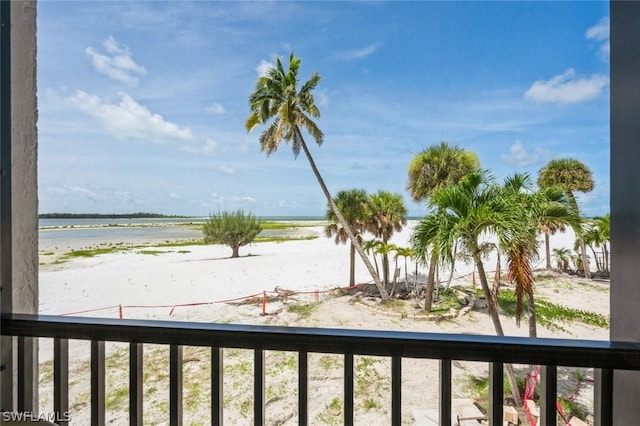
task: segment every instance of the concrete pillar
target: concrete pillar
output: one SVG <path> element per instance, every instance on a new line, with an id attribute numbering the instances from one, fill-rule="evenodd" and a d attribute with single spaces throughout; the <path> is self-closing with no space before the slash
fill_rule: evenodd
<path id="1" fill-rule="evenodd" d="M 11 237 L 10 251 L 2 250 L 2 257 L 11 256 L 11 263 L 3 262 L 3 267 L 10 265 L 11 282 L 2 282 L 1 308 L 3 313 L 38 313 L 38 212 L 37 189 L 37 127 L 36 70 L 36 1 L 11 2 L 10 14 L 11 18 L 10 36 L 11 62 L 11 184 L 11 213 L 10 217 Z M 18 409 L 18 397 L 16 391 L 16 360 L 17 355 L 16 338 L 3 338 L 1 344 L 2 369 L 0 373 L 2 395 L 0 397 L 1 408 L 14 411 Z M 37 399 L 37 345 L 31 341 L 25 357 L 32 366 L 33 375 L 26 387 L 28 395 L 21 401 L 22 409 L 30 411 L 36 409 L 33 405 Z"/>
<path id="2" fill-rule="evenodd" d="M 640 2 L 628 1 L 610 1 L 611 45 L 611 116 L 610 120 L 611 136 L 611 288 L 610 298 L 611 326 L 610 340 L 640 342 L 640 176 L 638 165 L 640 158 L 640 42 Z M 614 376 L 613 425 L 637 425 L 640 418 L 640 405 L 637 400 L 640 387 L 640 372 L 616 372 Z"/>

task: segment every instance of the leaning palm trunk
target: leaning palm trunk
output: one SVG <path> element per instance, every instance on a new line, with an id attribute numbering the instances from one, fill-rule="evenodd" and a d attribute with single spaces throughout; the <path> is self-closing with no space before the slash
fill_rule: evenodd
<path id="1" fill-rule="evenodd" d="M 389 300 L 389 296 L 373 266 L 364 252 L 350 228 L 347 222 L 337 207 L 312 157 L 304 140 L 300 131 L 296 127 L 296 132 L 303 150 L 305 154 L 327 200 L 336 217 L 344 229 L 355 249 L 361 257 L 373 279 L 383 301 Z"/>
<path id="2" fill-rule="evenodd" d="M 497 336 L 504 336 L 504 332 L 498 315 L 497 306 L 497 302 L 491 293 L 486 276 L 483 263 L 479 253 L 474 254 L 474 258 L 484 295 L 487 302 L 490 317 L 491 317 Z M 507 371 L 507 376 L 515 403 L 518 408 L 521 404 L 521 399 L 514 370 L 512 364 L 504 364 Z"/>
<path id="3" fill-rule="evenodd" d="M 350 247 L 350 287 L 353 287 L 355 284 L 355 248 L 353 244 L 351 244 Z"/>

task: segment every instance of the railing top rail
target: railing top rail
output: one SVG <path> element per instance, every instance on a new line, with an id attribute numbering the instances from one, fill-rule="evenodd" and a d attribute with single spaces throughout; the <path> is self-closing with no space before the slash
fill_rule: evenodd
<path id="1" fill-rule="evenodd" d="M 95 318 L 20 314 L 2 315 L 1 335 L 58 338 L 217 347 L 334 353 L 348 353 L 378 356 L 398 356 L 402 357 L 552 365 L 640 370 L 640 343 L 540 338 L 536 339 L 508 336 L 428 333 L 370 330 L 288 327 L 147 320 Z"/>

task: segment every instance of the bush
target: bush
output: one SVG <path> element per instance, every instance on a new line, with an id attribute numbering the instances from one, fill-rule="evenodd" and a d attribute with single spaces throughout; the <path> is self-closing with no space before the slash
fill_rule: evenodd
<path id="1" fill-rule="evenodd" d="M 235 212 L 220 212 L 210 215 L 208 219 L 203 225 L 204 241 L 209 244 L 222 244 L 231 247 L 232 251 L 232 258 L 239 257 L 239 248 L 252 242 L 262 230 L 261 221 L 251 214 L 239 210 Z"/>

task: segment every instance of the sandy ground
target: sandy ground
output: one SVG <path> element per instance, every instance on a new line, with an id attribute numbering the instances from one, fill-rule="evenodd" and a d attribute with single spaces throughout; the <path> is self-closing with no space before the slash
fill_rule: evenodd
<path id="1" fill-rule="evenodd" d="M 87 258 L 79 258 L 60 264 L 53 264 L 50 257 L 43 256 L 40 277 L 40 311 L 44 314 L 69 314 L 117 318 L 120 313 L 126 318 L 170 319 L 175 320 L 453 333 L 493 334 L 493 326 L 485 310 L 473 310 L 464 316 L 440 321 L 419 321 L 361 303 L 352 296 L 332 296 L 330 290 L 348 285 L 348 248 L 322 236 L 321 227 L 306 230 L 321 236 L 315 240 L 255 244 L 241 249 L 241 258 L 229 259 L 230 248 L 220 246 L 156 247 L 151 255 L 148 248 Z M 390 363 L 388 359 L 356 357 L 356 424 L 383 425 L 390 423 Z M 341 424 L 340 409 L 333 400 L 342 396 L 342 357 L 312 353 L 310 379 L 310 417 L 312 424 Z M 267 424 L 296 425 L 296 359 L 294 354 L 270 352 L 267 356 Z M 536 297 L 569 307 L 609 315 L 609 283 L 559 276 L 537 280 Z M 228 348 L 225 352 L 225 424 L 251 424 L 252 397 L 251 354 Z M 412 410 L 437 407 L 438 361 L 403 360 L 403 423 L 413 425 Z M 194 348 L 185 348 L 185 424 L 208 424 L 209 378 L 209 352 Z M 145 347 L 145 369 L 151 378 L 145 382 L 145 424 L 164 424 L 168 405 L 168 350 L 161 347 Z M 125 345 L 110 344 L 108 354 L 107 407 L 111 424 L 127 423 L 127 354 Z M 71 356 L 71 391 L 73 424 L 88 424 L 88 344 L 73 342 Z M 610 336 L 608 330 L 571 322 L 552 330 L 539 326 L 539 336 L 605 340 Z M 480 363 L 454 362 L 453 397 L 472 397 L 468 377 L 486 374 L 487 366 Z M 236 305 L 222 302 L 274 291 L 275 287 L 302 292 L 284 301 L 268 302 L 265 317 L 260 303 Z M 51 377 L 51 343 L 41 343 L 42 411 L 49 412 Z M 472 265 L 458 264 L 453 285 L 472 286 Z M 501 317 L 506 335 L 527 336 L 526 322 L 518 328 L 513 318 Z M 573 247 L 573 234 L 552 235 L 552 247 Z M 289 309 L 291 305 L 307 305 L 315 301 L 315 290 L 321 303 L 305 314 Z M 357 263 L 356 282 L 364 283 L 372 280 L 361 261 Z M 395 245 L 409 246 L 410 228 L 394 236 Z M 486 261 L 487 270 L 495 268 L 495 257 Z M 404 259 L 398 263 L 404 277 Z"/>

